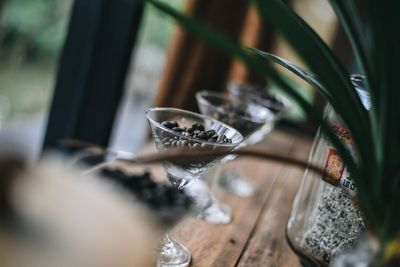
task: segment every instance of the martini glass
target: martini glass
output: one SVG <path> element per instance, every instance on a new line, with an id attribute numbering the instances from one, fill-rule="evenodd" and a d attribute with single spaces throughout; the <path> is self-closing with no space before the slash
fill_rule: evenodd
<path id="1" fill-rule="evenodd" d="M 202 114 L 212 117 L 234 127 L 236 129 L 242 134 L 245 139 L 242 145 L 249 145 L 248 140 L 251 140 L 252 136 L 262 129 L 265 132 L 272 130 L 275 118 L 275 114 L 269 109 L 249 100 L 240 98 L 227 94 L 208 91 L 201 91 L 196 94 L 197 103 Z M 255 194 L 255 185 L 246 177 L 240 173 L 240 166 L 236 165 L 235 169 L 231 169 L 221 173 L 221 177 L 220 182 L 222 186 L 242 197 L 249 197 Z M 230 156 L 224 159 L 226 161 L 234 159 L 236 156 Z"/>
<path id="2" fill-rule="evenodd" d="M 282 118 L 284 114 L 288 112 L 291 108 L 290 104 L 288 100 L 273 93 L 260 86 L 253 84 L 236 81 L 230 81 L 227 87 L 229 94 L 238 98 L 242 99 L 246 99 L 257 104 L 267 108 L 275 114 L 272 124 L 264 126 L 257 131 L 249 138 L 248 137 L 246 141 L 248 145 L 252 145 L 257 143 L 264 139 L 265 135 L 269 133 L 275 126 L 276 122 Z"/>
<path id="3" fill-rule="evenodd" d="M 229 93 L 234 96 L 247 99 L 265 107 L 272 111 L 275 115 L 275 121 L 281 118 L 283 114 L 289 110 L 290 106 L 288 102 L 285 98 L 278 96 L 262 87 L 254 84 L 246 83 L 235 81 L 229 81 L 227 88 Z"/>
<path id="4" fill-rule="evenodd" d="M 146 111 L 146 116 L 150 126 L 152 134 L 157 150 L 161 151 L 175 147 L 184 147 L 187 149 L 212 148 L 223 148 L 232 150 L 242 142 L 243 138 L 241 134 L 233 128 L 219 121 L 203 115 L 175 108 L 152 108 Z M 216 157 L 199 160 L 186 157 L 178 162 L 164 162 L 164 168 L 168 178 L 172 185 L 179 189 L 186 188 L 195 181 L 200 179 L 201 175 L 213 165 L 220 161 L 224 157 Z M 187 266 L 190 262 L 190 253 L 184 246 L 173 240 L 166 235 L 161 246 L 158 262 L 158 266 L 171 266 L 178 267 Z M 212 130 L 220 136 L 224 135 L 232 141 L 229 143 L 219 143 L 192 137 L 182 132 L 175 131 L 165 126 L 165 121 L 172 121 L 178 123 L 180 127 L 185 127 L 189 128 L 195 123 L 203 125 L 206 130 Z M 191 195 L 194 199 L 195 205 L 202 203 L 199 208 L 201 213 L 204 209 L 213 205 L 214 198 L 210 196 L 210 192 L 205 196 L 203 191 L 201 195 Z M 203 205 L 206 201 L 208 205 Z"/>

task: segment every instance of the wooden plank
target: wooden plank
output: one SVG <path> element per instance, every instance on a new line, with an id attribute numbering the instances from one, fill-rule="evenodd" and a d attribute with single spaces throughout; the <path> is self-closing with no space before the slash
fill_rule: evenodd
<path id="1" fill-rule="evenodd" d="M 285 229 L 293 200 L 301 180 L 303 170 L 282 166 L 281 171 L 272 191 L 265 204 L 262 215 L 254 231 L 251 236 L 248 244 L 244 252 L 237 265 L 239 267 L 287 266 L 293 267 L 300 266 L 297 256 L 291 251 L 286 242 L 285 237 Z M 310 142 L 301 141 L 303 142 L 296 142 L 296 145 L 291 154 L 296 157 L 303 158 L 307 158 L 310 146 Z"/>
<path id="2" fill-rule="evenodd" d="M 259 160 L 243 158 L 235 160 L 232 164 L 237 165 L 240 161 L 244 162 L 243 167 L 245 174 L 250 175 L 259 190 L 254 198 L 240 198 L 219 188 L 215 192 L 218 199 L 232 208 L 234 218 L 232 223 L 227 225 L 216 225 L 192 218 L 186 218 L 171 231 L 171 236 L 189 248 L 192 255 L 192 267 L 218 267 L 243 266 L 247 267 L 270 266 L 299 266 L 298 260 L 286 244 L 284 233 L 293 198 L 300 182 L 303 170 L 295 169 L 282 164 Z M 260 146 L 273 149 L 278 149 L 284 154 L 306 159 L 310 148 L 310 140 L 279 131 L 273 131 Z M 160 165 L 147 167 L 159 181 L 165 180 L 165 173 Z M 123 168 L 132 172 L 142 171 L 143 168 L 136 166 L 124 166 Z M 154 146 L 149 146 L 142 153 L 154 151 Z M 113 165 L 122 165 L 119 163 L 109 163 Z"/>
<path id="3" fill-rule="evenodd" d="M 255 197 L 251 198 L 240 198 L 226 192 L 220 190 L 217 195 L 218 199 L 227 204 L 232 208 L 234 218 L 232 223 L 227 225 L 216 225 L 191 218 L 185 220 L 172 231 L 172 236 L 190 249 L 192 256 L 192 267 L 203 267 L 210 266 L 221 267 L 234 266 L 238 260 L 253 230 L 257 223 L 265 203 L 273 187 L 276 178 L 281 168 L 280 164 L 264 161 L 252 159 L 243 159 L 246 161 L 245 165 L 245 171 L 250 174 L 259 189 Z M 282 153 L 289 153 L 291 145 L 294 143 L 294 137 L 277 132 L 272 134 L 263 145 L 273 148 L 281 148 Z"/>

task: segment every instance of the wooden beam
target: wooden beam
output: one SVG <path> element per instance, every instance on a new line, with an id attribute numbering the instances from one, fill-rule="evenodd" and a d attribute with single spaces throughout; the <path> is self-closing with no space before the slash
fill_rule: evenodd
<path id="1" fill-rule="evenodd" d="M 192 34 L 178 29 L 173 37 L 166 66 L 161 81 L 160 89 L 155 101 L 155 105 L 175 107 L 192 110 L 196 110 L 195 92 L 203 89 L 218 91 L 224 89 L 232 59 L 220 50 L 207 44 Z M 186 10 L 195 17 L 226 34 L 234 40 L 238 40 L 240 35 L 244 19 L 247 13 L 249 2 L 245 0 L 236 0 L 234 6 L 230 0 L 220 0 L 216 1 L 206 0 L 192 0 L 187 3 Z"/>

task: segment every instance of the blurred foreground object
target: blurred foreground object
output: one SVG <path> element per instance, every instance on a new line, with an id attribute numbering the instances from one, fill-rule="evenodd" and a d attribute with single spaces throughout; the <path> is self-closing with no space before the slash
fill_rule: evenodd
<path id="1" fill-rule="evenodd" d="M 0 155 L 0 177 L 2 185 L 0 194 L 0 250 L 1 266 L 14 267 L 65 267 L 131 267 L 151 266 L 155 261 L 153 251 L 162 235 L 160 226 L 150 212 L 125 191 L 105 180 L 92 175 L 83 175 L 81 170 L 65 166 L 66 159 L 51 155 L 42 160 L 37 164 L 27 164 L 15 157 Z"/>

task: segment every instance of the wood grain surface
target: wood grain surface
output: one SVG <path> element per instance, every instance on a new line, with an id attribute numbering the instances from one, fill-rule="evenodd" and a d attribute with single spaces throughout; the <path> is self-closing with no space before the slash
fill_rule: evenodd
<path id="1" fill-rule="evenodd" d="M 269 266 L 284 267 L 296 267 L 300 266 L 298 259 L 288 246 L 285 239 L 285 229 L 293 200 L 300 184 L 304 170 L 279 163 L 249 158 L 238 158 L 228 164 L 223 168 L 237 167 L 257 185 L 257 192 L 255 196 L 250 198 L 240 198 L 216 185 L 215 180 L 212 188 L 217 199 L 231 208 L 233 215 L 233 222 L 225 225 L 212 224 L 193 218 L 186 218 L 170 232 L 171 237 L 184 245 L 190 250 L 192 257 L 192 267 L 265 267 Z M 267 136 L 265 140 L 259 145 L 274 149 L 278 149 L 283 153 L 306 161 L 312 144 L 310 139 L 276 130 Z M 165 174 L 161 166 L 151 166 L 151 171 L 157 180 L 165 180 Z M 150 145 L 143 150 L 144 153 L 155 150 L 154 146 Z M 138 172 L 137 167 L 130 167 L 132 172 Z"/>
<path id="2" fill-rule="evenodd" d="M 240 198 L 221 189 L 216 190 L 217 199 L 231 207 L 233 215 L 233 223 L 226 225 L 216 225 L 191 218 L 187 218 L 172 231 L 171 235 L 191 250 L 193 267 L 223 267 L 238 266 L 242 267 L 287 266 L 293 267 L 300 266 L 297 258 L 287 245 L 284 234 L 287 221 L 291 208 L 292 202 L 299 186 L 304 171 L 286 165 L 265 161 L 246 158 L 236 160 L 230 164 L 243 166 L 244 172 L 257 186 L 258 190 L 256 195 L 251 198 Z M 281 152 L 298 158 L 307 159 L 310 147 L 310 140 L 276 131 L 269 135 L 261 145 L 268 147 L 282 149 Z"/>

